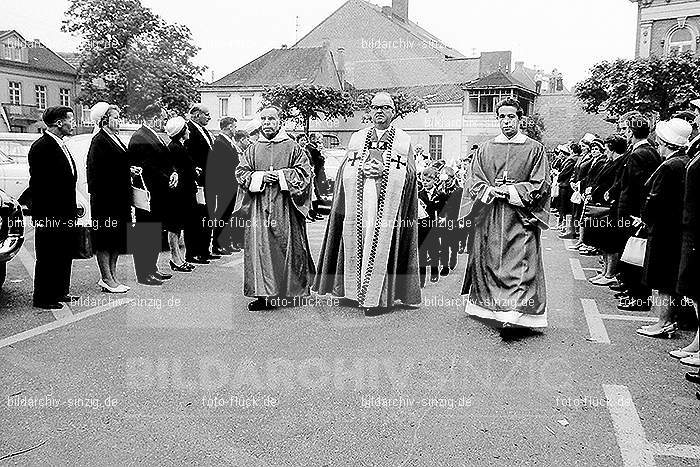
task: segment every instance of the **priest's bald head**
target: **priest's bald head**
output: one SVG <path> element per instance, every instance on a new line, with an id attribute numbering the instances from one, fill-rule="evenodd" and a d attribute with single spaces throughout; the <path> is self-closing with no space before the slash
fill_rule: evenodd
<path id="1" fill-rule="evenodd" d="M 377 129 L 383 130 L 389 127 L 395 116 L 395 105 L 391 96 L 385 92 L 379 92 L 374 95 L 370 105 L 372 121 Z"/>
<path id="2" fill-rule="evenodd" d="M 519 132 L 520 126 L 520 122 L 523 116 L 523 110 L 518 100 L 509 97 L 502 100 L 496 105 L 496 112 L 502 133 L 509 139 L 514 137 Z"/>
<path id="3" fill-rule="evenodd" d="M 260 114 L 261 126 L 261 133 L 268 139 L 273 139 L 278 133 L 281 127 L 281 112 L 279 108 L 275 106 L 268 106 L 263 108 Z"/>

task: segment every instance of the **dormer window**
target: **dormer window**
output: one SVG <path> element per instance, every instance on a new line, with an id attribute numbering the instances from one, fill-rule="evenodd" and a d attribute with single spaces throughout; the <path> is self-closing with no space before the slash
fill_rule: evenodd
<path id="1" fill-rule="evenodd" d="M 679 27 L 671 30 L 668 36 L 666 50 L 666 55 L 673 56 L 688 52 L 695 53 L 696 49 L 696 35 L 692 29 L 686 26 L 684 27 Z"/>
<path id="2" fill-rule="evenodd" d="M 2 58 L 6 60 L 17 61 L 22 61 L 22 43 L 17 37 L 11 37 L 2 43 Z"/>

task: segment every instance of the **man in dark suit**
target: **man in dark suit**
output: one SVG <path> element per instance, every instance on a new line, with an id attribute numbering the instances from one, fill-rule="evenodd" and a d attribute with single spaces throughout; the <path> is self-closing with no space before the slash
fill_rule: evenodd
<path id="1" fill-rule="evenodd" d="M 35 247 L 36 259 L 34 281 L 33 306 L 45 309 L 63 309 L 61 302 L 69 302 L 78 298 L 69 294 L 72 260 L 78 241 L 75 225 L 77 218 L 76 190 L 77 172 L 74 160 L 63 140 L 64 137 L 72 135 L 75 129 L 75 122 L 72 108 L 59 106 L 47 108 L 42 117 L 47 129 L 42 137 L 33 143 L 28 154 L 28 160 L 30 176 L 29 187 L 32 198 L 32 216 L 36 231 L 35 238 Z"/>
<path id="2" fill-rule="evenodd" d="M 679 275 L 677 283 L 677 292 L 691 300 L 700 322 L 700 294 L 697 289 L 700 282 L 700 148 L 700 99 L 695 99 L 690 103 L 694 117 L 692 139 L 687 153 L 690 161 L 686 169 L 684 204 L 682 231 L 681 258 L 679 269 Z M 689 381 L 700 385 L 700 371 L 686 373 L 685 377 Z M 689 352 L 697 351 L 697 344 L 698 334 L 696 334 L 695 340 L 681 350 Z M 700 391 L 696 391 L 696 397 L 700 400 Z M 695 332 L 700 334 L 700 329 Z"/>
<path id="3" fill-rule="evenodd" d="M 641 223 L 641 215 L 642 205 L 648 194 L 646 183 L 649 178 L 662 162 L 660 155 L 647 139 L 650 133 L 650 121 L 641 114 L 634 114 L 626 119 L 626 123 L 623 127 L 631 147 L 625 158 L 624 166 L 620 175 L 619 198 L 617 202 L 617 214 L 619 222 L 628 227 L 627 232 L 628 238 L 634 235 Z M 627 287 L 627 295 L 621 298 L 618 308 L 625 311 L 648 311 L 651 306 L 651 290 L 642 283 L 642 268 L 622 263 L 620 267 L 623 277 L 623 281 Z"/>
<path id="4" fill-rule="evenodd" d="M 220 122 L 221 131 L 214 141 L 211 153 L 208 161 L 206 185 L 206 191 L 216 193 L 216 203 L 215 216 L 216 222 L 213 234 L 213 253 L 219 255 L 228 255 L 239 251 L 240 238 L 234 238 L 236 227 L 232 214 L 236 199 L 236 193 L 239 186 L 235 176 L 235 170 L 239 162 L 239 153 L 234 141 L 237 119 L 230 117 L 225 117 Z"/>
<path id="5" fill-rule="evenodd" d="M 151 194 L 150 211 L 135 208 L 136 224 L 135 229 L 128 237 L 128 247 L 133 253 L 135 271 L 138 282 L 144 285 L 161 285 L 164 280 L 170 279 L 173 275 L 159 272 L 157 266 L 158 255 L 161 250 L 162 220 L 169 187 L 177 183 L 177 174 L 172 166 L 168 166 L 167 147 L 164 142 L 153 129 L 153 122 L 161 113 L 160 107 L 156 105 L 149 105 L 144 112 L 144 116 L 151 124 L 144 124 L 133 134 L 128 147 L 128 158 L 131 166 L 141 167 L 144 181 Z"/>
<path id="6" fill-rule="evenodd" d="M 208 108 L 201 104 L 195 104 L 190 111 L 190 119 L 187 124 L 189 129 L 189 138 L 185 143 L 185 147 L 196 168 L 198 175 L 197 185 L 204 188 L 205 204 L 198 204 L 195 209 L 195 213 L 185 229 L 186 261 L 197 264 L 207 264 L 210 260 L 219 259 L 221 255 L 213 255 L 210 251 L 210 247 L 212 235 L 212 229 L 210 221 L 210 214 L 214 214 L 216 206 L 216 191 L 205 187 L 207 162 L 214 143 L 213 138 L 206 128 L 211 118 Z"/>

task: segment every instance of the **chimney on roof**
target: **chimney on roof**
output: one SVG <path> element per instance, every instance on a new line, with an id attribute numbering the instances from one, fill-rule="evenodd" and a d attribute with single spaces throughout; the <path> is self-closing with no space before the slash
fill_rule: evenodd
<path id="1" fill-rule="evenodd" d="M 283 50 L 288 48 L 287 44 L 282 44 L 281 49 L 283 49 Z"/>
<path id="2" fill-rule="evenodd" d="M 341 89 L 345 88 L 346 73 L 345 54 L 345 47 L 338 47 L 337 64 L 337 69 L 339 77 Z"/>
<path id="3" fill-rule="evenodd" d="M 392 0 L 392 7 L 391 7 L 393 15 L 405 22 L 409 22 L 408 14 L 409 4 L 409 0 Z"/>

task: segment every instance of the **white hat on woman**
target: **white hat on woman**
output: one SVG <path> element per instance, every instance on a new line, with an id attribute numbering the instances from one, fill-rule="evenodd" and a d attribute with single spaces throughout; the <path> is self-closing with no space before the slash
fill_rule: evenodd
<path id="1" fill-rule="evenodd" d="M 677 118 L 673 118 L 668 121 L 661 121 L 656 126 L 656 134 L 658 138 L 667 143 L 679 147 L 683 147 L 687 145 L 692 131 L 692 125 L 683 119 Z"/>
<path id="2" fill-rule="evenodd" d="M 186 124 L 185 118 L 178 116 L 168 120 L 165 126 L 165 131 L 171 139 L 173 137 L 182 131 Z"/>

